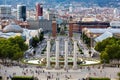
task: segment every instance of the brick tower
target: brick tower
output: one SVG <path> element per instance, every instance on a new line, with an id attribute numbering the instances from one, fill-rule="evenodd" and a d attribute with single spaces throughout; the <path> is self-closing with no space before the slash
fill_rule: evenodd
<path id="1" fill-rule="evenodd" d="M 70 17 L 69 26 L 69 36 L 70 38 L 73 37 L 73 24 L 72 17 Z"/>
<path id="2" fill-rule="evenodd" d="M 57 30 L 56 21 L 52 21 L 52 37 L 55 38 L 56 36 Z"/>

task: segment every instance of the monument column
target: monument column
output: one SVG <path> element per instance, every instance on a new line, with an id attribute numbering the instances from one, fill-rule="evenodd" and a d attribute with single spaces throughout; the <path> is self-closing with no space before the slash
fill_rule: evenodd
<path id="1" fill-rule="evenodd" d="M 65 51 L 64 64 L 64 68 L 67 69 L 68 69 L 68 41 L 69 40 L 65 39 Z"/>
<path id="2" fill-rule="evenodd" d="M 50 63 L 50 39 L 48 39 L 47 42 L 47 63 L 46 68 L 49 69 L 51 68 Z"/>
<path id="3" fill-rule="evenodd" d="M 74 70 L 77 69 L 77 40 L 74 40 L 74 49 L 73 62 L 73 68 Z"/>
<path id="4" fill-rule="evenodd" d="M 56 53 L 55 57 L 56 55 L 56 60 L 55 69 L 59 69 L 59 41 L 60 40 L 56 39 Z"/>

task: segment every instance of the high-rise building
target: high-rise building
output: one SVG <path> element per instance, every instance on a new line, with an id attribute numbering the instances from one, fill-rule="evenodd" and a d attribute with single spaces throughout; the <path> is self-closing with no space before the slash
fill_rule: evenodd
<path id="1" fill-rule="evenodd" d="M 69 12 L 72 12 L 73 11 L 73 7 L 71 3 L 69 7 Z"/>
<path id="2" fill-rule="evenodd" d="M 10 18 L 11 16 L 11 5 L 0 5 L 0 18 Z"/>
<path id="3" fill-rule="evenodd" d="M 48 13 L 47 15 L 47 19 L 50 20 L 51 20 L 55 21 L 56 17 L 57 16 L 53 13 Z"/>
<path id="4" fill-rule="evenodd" d="M 17 19 L 20 20 L 26 21 L 26 6 L 24 5 L 17 5 Z"/>
<path id="5" fill-rule="evenodd" d="M 42 4 L 38 3 L 36 3 L 36 19 L 41 19 L 43 16 L 43 9 Z"/>
<path id="6" fill-rule="evenodd" d="M 114 18 L 120 17 L 119 16 L 119 12 L 117 8 L 115 8 L 113 14 L 114 12 Z"/>

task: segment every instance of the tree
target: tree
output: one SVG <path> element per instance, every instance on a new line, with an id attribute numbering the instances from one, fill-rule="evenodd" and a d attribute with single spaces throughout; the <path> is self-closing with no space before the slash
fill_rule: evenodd
<path id="1" fill-rule="evenodd" d="M 22 51 L 21 50 L 18 45 L 17 43 L 16 45 L 12 46 L 13 54 L 11 57 L 12 60 L 17 60 L 23 57 L 24 52 Z"/>
<path id="2" fill-rule="evenodd" d="M 105 52 L 108 53 L 110 59 L 117 59 L 118 58 L 119 60 L 120 57 L 117 56 L 119 56 L 120 46 L 116 44 L 112 44 L 114 45 L 109 45 L 105 48 Z"/>
<path id="3" fill-rule="evenodd" d="M 101 61 L 103 63 L 109 63 L 109 57 L 107 53 L 103 51 L 100 55 Z"/>
<path id="4" fill-rule="evenodd" d="M 60 27 L 57 27 L 57 32 L 60 33 Z"/>
<path id="5" fill-rule="evenodd" d="M 64 26 L 64 30 L 67 31 L 67 28 L 65 24 Z"/>
<path id="6" fill-rule="evenodd" d="M 10 41 L 11 45 L 16 44 L 18 44 L 19 48 L 23 51 L 27 50 L 28 48 L 28 47 L 24 42 L 23 38 L 21 36 L 17 36 L 13 38 L 9 38 L 8 40 Z"/>
<path id="7" fill-rule="evenodd" d="M 42 32 L 44 31 L 40 32 L 38 37 L 36 36 L 32 38 L 31 43 L 31 44 L 33 47 L 37 47 L 37 44 L 40 42 L 38 41 L 42 41 L 44 38 L 44 32 Z"/>
<path id="8" fill-rule="evenodd" d="M 98 42 L 95 47 L 95 50 L 101 52 L 104 50 L 102 43 L 103 42 Z"/>
<path id="9" fill-rule="evenodd" d="M 92 53 L 91 50 L 89 50 L 89 54 L 90 58 Z"/>
<path id="10" fill-rule="evenodd" d="M 3 59 L 8 57 L 8 53 L 10 52 L 9 49 L 11 49 L 10 45 L 9 47 L 10 43 L 8 40 L 1 38 L 0 39 L 0 58 Z"/>
<path id="11" fill-rule="evenodd" d="M 103 42 L 98 42 L 95 47 L 95 51 L 96 50 L 100 52 L 104 51 L 105 49 L 108 45 L 112 45 L 112 44 L 116 43 L 116 39 L 114 38 L 108 38 L 102 41 Z"/>
<path id="12" fill-rule="evenodd" d="M 84 33 L 80 36 L 83 36 L 83 39 L 86 44 L 90 47 L 90 38 L 87 38 L 89 37 L 84 34 Z"/>
<path id="13" fill-rule="evenodd" d="M 16 60 L 22 58 L 23 56 L 24 51 L 28 49 L 28 46 L 25 44 L 23 39 L 21 38 L 23 37 L 17 36 L 16 37 L 7 39 L 1 38 L 0 39 L 0 57 L 3 61 L 7 59 L 7 58 L 12 60 Z"/>
<path id="14" fill-rule="evenodd" d="M 39 43 L 39 38 L 36 36 L 32 38 L 32 43 L 31 43 L 33 47 L 37 47 L 37 43 Z"/>
<path id="15" fill-rule="evenodd" d="M 22 52 L 16 52 L 12 58 L 14 60 L 18 60 L 22 58 L 24 53 Z"/>
<path id="16" fill-rule="evenodd" d="M 39 36 L 39 41 L 42 41 L 44 38 L 44 32 L 42 31 Z"/>
<path id="17" fill-rule="evenodd" d="M 115 59 L 120 60 L 120 40 L 116 38 L 112 37 L 113 38 L 108 38 L 102 41 L 103 42 L 98 42 L 96 46 L 95 45 L 95 50 L 99 51 L 100 53 L 100 57 L 102 61 L 103 59 L 107 61 L 108 63 L 110 59 L 111 60 L 115 60 L 113 59 L 117 60 Z"/>

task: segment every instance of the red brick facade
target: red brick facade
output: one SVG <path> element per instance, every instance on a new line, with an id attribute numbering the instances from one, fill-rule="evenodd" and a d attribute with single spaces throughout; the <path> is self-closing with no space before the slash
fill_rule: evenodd
<path id="1" fill-rule="evenodd" d="M 69 24 L 69 37 L 73 37 L 73 23 L 71 21 Z"/>
<path id="2" fill-rule="evenodd" d="M 105 28 L 110 27 L 109 24 L 109 22 L 81 22 L 79 23 L 74 23 L 73 26 L 73 31 L 77 32 L 81 32 L 83 28 Z"/>
<path id="3" fill-rule="evenodd" d="M 54 20 L 52 23 L 52 37 L 54 37 L 54 39 L 57 35 L 56 36 L 57 32 L 57 28 L 56 23 Z"/>

